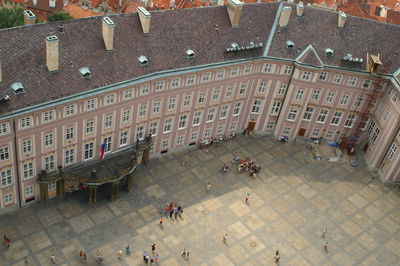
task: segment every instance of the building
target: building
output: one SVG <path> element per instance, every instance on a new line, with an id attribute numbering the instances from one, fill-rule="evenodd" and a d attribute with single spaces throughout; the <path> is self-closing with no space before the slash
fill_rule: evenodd
<path id="1" fill-rule="evenodd" d="M 136 14 L 121 14 L 55 23 L 29 25 L 0 30 L 0 175 L 1 179 L 0 206 L 3 212 L 38 200 L 39 191 L 36 179 L 42 170 L 55 171 L 60 164 L 64 169 L 99 159 L 100 145 L 105 144 L 106 157 L 134 144 L 151 133 L 153 137 L 152 157 L 196 144 L 200 139 L 231 132 L 240 132 L 247 128 L 261 134 L 286 135 L 292 140 L 300 136 L 339 141 L 345 136 L 353 136 L 361 124 L 364 130 L 357 142 L 369 166 L 377 170 L 382 182 L 398 182 L 400 178 L 400 103 L 400 27 L 344 14 L 287 3 L 261 3 L 244 5 L 236 0 L 230 0 L 228 6 L 149 12 L 142 8 Z M 366 121 L 360 121 L 362 107 L 368 105 L 371 109 Z M 377 71 L 386 72 L 380 79 L 375 68 L 381 64 Z M 378 95 L 371 106 L 372 91 Z M 55 188 L 49 183 L 49 190 Z"/>

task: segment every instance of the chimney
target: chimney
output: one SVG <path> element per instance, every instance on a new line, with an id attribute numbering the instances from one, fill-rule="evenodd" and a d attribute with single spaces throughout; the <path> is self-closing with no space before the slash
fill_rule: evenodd
<path id="1" fill-rule="evenodd" d="M 28 10 L 24 10 L 23 15 L 24 13 L 24 24 L 27 25 L 31 24 L 35 24 L 36 20 L 36 16 L 35 15 L 32 11 Z"/>
<path id="2" fill-rule="evenodd" d="M 114 29 L 115 25 L 113 21 L 108 17 L 104 17 L 102 20 L 102 34 L 105 45 L 107 51 L 112 51 L 113 49 L 113 45 Z"/>
<path id="3" fill-rule="evenodd" d="M 49 0 L 49 7 L 51 8 L 55 8 L 56 6 L 56 0 Z"/>
<path id="4" fill-rule="evenodd" d="M 341 10 L 338 14 L 338 27 L 342 28 L 342 26 L 343 28 L 347 17 L 345 13 L 342 11 Z"/>
<path id="5" fill-rule="evenodd" d="M 57 36 L 53 35 L 54 36 L 50 36 L 46 37 L 46 60 L 48 71 L 51 72 L 58 71 L 59 69 L 59 40 Z"/>
<path id="6" fill-rule="evenodd" d="M 304 10 L 304 6 L 303 2 L 299 2 L 296 7 L 297 16 L 300 17 L 303 15 Z"/>
<path id="7" fill-rule="evenodd" d="M 37 6 L 37 0 L 33 0 L 33 5 L 36 6 Z"/>
<path id="8" fill-rule="evenodd" d="M 281 14 L 279 20 L 279 26 L 282 27 L 286 27 L 288 24 L 292 8 L 289 6 L 284 6 L 281 12 Z"/>
<path id="9" fill-rule="evenodd" d="M 238 27 L 239 25 L 241 14 L 243 7 L 243 3 L 238 0 L 228 0 L 227 7 L 228 13 L 232 27 Z"/>
<path id="10" fill-rule="evenodd" d="M 138 7 L 137 9 L 142 28 L 144 34 L 149 34 L 150 29 L 151 15 L 144 7 Z"/>

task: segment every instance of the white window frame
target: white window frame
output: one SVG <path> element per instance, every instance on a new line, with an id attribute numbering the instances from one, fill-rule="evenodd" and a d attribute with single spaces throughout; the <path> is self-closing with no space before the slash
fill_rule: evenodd
<path id="1" fill-rule="evenodd" d="M 347 85 L 349 86 L 353 86 L 353 87 L 357 85 L 358 78 L 356 77 L 349 77 L 348 82 L 347 80 Z"/>
<path id="2" fill-rule="evenodd" d="M 126 123 L 130 122 L 131 118 L 131 109 L 126 109 L 123 111 L 122 118 L 122 122 L 125 123 Z"/>
<path id="3" fill-rule="evenodd" d="M 346 94 L 343 94 L 340 100 L 339 104 L 342 105 L 347 105 L 347 104 L 350 100 L 350 95 Z"/>
<path id="4" fill-rule="evenodd" d="M 209 108 L 207 112 L 207 116 L 206 121 L 207 123 L 212 122 L 213 122 L 215 118 L 216 108 L 212 107 L 214 108 Z"/>
<path id="5" fill-rule="evenodd" d="M 23 140 L 22 143 L 22 151 L 24 155 L 27 154 L 31 153 L 33 149 L 32 143 L 32 139 L 28 138 L 30 139 Z"/>
<path id="6" fill-rule="evenodd" d="M 176 106 L 177 98 L 175 97 L 171 98 L 169 98 L 168 105 L 168 111 L 172 111 L 176 109 Z"/>
<path id="7" fill-rule="evenodd" d="M 65 130 L 65 137 L 66 141 L 72 141 L 74 138 L 75 134 L 74 130 L 75 131 L 73 126 L 69 127 L 68 126 Z"/>
<path id="8" fill-rule="evenodd" d="M 318 115 L 317 120 L 316 122 L 319 123 L 324 124 L 326 121 L 326 119 L 329 113 L 329 110 L 323 109 L 321 109 Z"/>
<path id="9" fill-rule="evenodd" d="M 224 79 L 226 74 L 226 70 L 225 69 L 221 69 L 217 71 L 216 80 L 220 80 Z"/>
<path id="10" fill-rule="evenodd" d="M 89 120 L 85 122 L 85 135 L 89 135 L 93 134 L 95 130 L 94 131 L 95 127 L 95 121 L 93 120 Z"/>
<path id="11" fill-rule="evenodd" d="M 325 102 L 330 104 L 334 102 L 336 96 L 336 92 L 332 91 L 329 91 L 326 97 Z"/>
<path id="12" fill-rule="evenodd" d="M 194 112 L 193 120 L 193 124 L 191 125 L 196 126 L 200 125 L 202 116 L 202 111 L 198 111 L 200 110 Z"/>
<path id="13" fill-rule="evenodd" d="M 296 119 L 296 117 L 298 113 L 298 108 L 296 107 L 291 107 L 289 110 L 287 118 L 287 121 L 295 121 Z"/>
<path id="14" fill-rule="evenodd" d="M 144 84 L 140 86 L 139 90 L 139 94 L 140 96 L 147 95 L 150 93 L 150 84 L 148 83 L 146 84 Z"/>
<path id="15" fill-rule="evenodd" d="M 51 122 L 55 120 L 55 110 L 49 110 L 42 113 L 42 122 L 45 123 Z"/>
<path id="16" fill-rule="evenodd" d="M 338 126 L 340 123 L 341 117 L 342 119 L 343 112 L 339 111 L 336 111 L 333 116 L 331 121 L 331 125 L 336 126 Z"/>
<path id="17" fill-rule="evenodd" d="M 253 105 L 251 111 L 252 114 L 259 114 L 260 112 L 262 101 L 260 100 L 254 100 Z"/>
<path id="18" fill-rule="evenodd" d="M 174 119 L 172 118 L 166 118 L 164 124 L 163 133 L 168 133 L 172 131 Z"/>
<path id="19" fill-rule="evenodd" d="M 318 76 L 318 80 L 322 81 L 326 81 L 328 77 L 328 72 L 320 72 Z"/>
<path id="20" fill-rule="evenodd" d="M 332 82 L 336 84 L 341 84 L 341 83 L 343 79 L 343 75 L 341 74 L 335 74 L 333 78 Z"/>
<path id="21" fill-rule="evenodd" d="M 149 131 L 152 136 L 156 136 L 157 134 L 159 122 L 157 121 L 151 121 L 149 127 Z"/>
<path id="22" fill-rule="evenodd" d="M 321 90 L 315 89 L 314 89 L 311 95 L 311 100 L 315 101 L 319 101 L 321 94 Z"/>
<path id="23" fill-rule="evenodd" d="M 347 128 L 352 128 L 354 122 L 356 118 L 356 115 L 354 114 L 350 114 L 352 113 L 348 114 L 348 115 L 344 124 L 344 127 Z"/>
<path id="24" fill-rule="evenodd" d="M 181 81 L 180 77 L 175 77 L 177 78 L 173 78 L 171 81 L 171 87 L 172 89 L 179 88 L 180 86 Z"/>
<path id="25" fill-rule="evenodd" d="M 128 100 L 133 98 L 133 89 L 131 88 L 127 88 L 129 89 L 124 90 L 123 96 L 124 100 Z"/>
<path id="26" fill-rule="evenodd" d="M 301 80 L 307 80 L 307 81 L 311 79 L 311 72 L 307 71 L 303 71 L 302 75 Z"/>
<path id="27" fill-rule="evenodd" d="M 8 133 L 8 122 L 4 122 L 6 123 L 1 123 L 0 126 L 0 135 L 4 135 Z"/>
<path id="28" fill-rule="evenodd" d="M 220 120 L 228 118 L 227 117 L 227 116 L 229 109 L 229 105 L 224 105 L 221 107 L 220 116 Z"/>
<path id="29" fill-rule="evenodd" d="M 75 163 L 76 156 L 75 155 L 75 148 L 69 148 L 64 151 L 64 162 L 65 166 L 71 165 Z"/>
<path id="30" fill-rule="evenodd" d="M 76 105 L 74 104 L 70 104 L 72 105 L 65 106 L 64 109 L 64 116 L 67 117 L 71 116 L 76 114 L 75 108 L 76 110 Z"/>
<path id="31" fill-rule="evenodd" d="M 139 118 L 144 118 L 146 116 L 147 110 L 147 106 L 146 104 L 142 104 L 138 106 L 139 111 L 138 114 Z"/>
<path id="32" fill-rule="evenodd" d="M 270 114 L 271 116 L 275 116 L 279 114 L 280 109 L 282 105 L 282 102 L 280 101 L 274 101 L 271 107 L 271 110 Z"/>
<path id="33" fill-rule="evenodd" d="M 160 112 L 161 105 L 161 101 L 154 101 L 153 104 L 152 109 L 152 113 L 155 114 L 159 114 Z"/>
<path id="34" fill-rule="evenodd" d="M 11 168 L 9 168 L 1 170 L 0 175 L 1 183 L 1 187 L 4 188 L 13 185 L 14 181 L 13 174 L 13 172 Z"/>
<path id="35" fill-rule="evenodd" d="M 200 104 L 205 104 L 205 100 L 206 94 L 205 92 L 201 92 L 200 94 L 199 92 L 198 99 L 197 103 Z"/>
<path id="36" fill-rule="evenodd" d="M 163 91 L 165 88 L 165 81 L 163 80 L 159 80 L 161 81 L 156 81 L 154 87 L 155 85 L 155 92 Z"/>
<path id="37" fill-rule="evenodd" d="M 95 143 L 93 142 L 88 142 L 83 144 L 83 156 L 84 160 L 89 160 L 94 158 L 94 151 Z"/>
<path id="38" fill-rule="evenodd" d="M 185 107 L 189 107 L 191 104 L 192 95 L 184 95 L 183 106 Z"/>
<path id="39" fill-rule="evenodd" d="M 296 91 L 295 100 L 300 101 L 304 100 L 303 99 L 304 94 L 304 90 L 300 89 L 299 89 Z"/>
<path id="40" fill-rule="evenodd" d="M 55 160 L 55 156 L 54 154 L 50 154 L 43 157 L 43 168 L 48 172 L 55 170 L 55 164 L 56 166 Z"/>
<path id="41" fill-rule="evenodd" d="M 187 125 L 187 121 L 188 117 L 187 114 L 181 114 L 179 118 L 178 128 L 179 130 L 184 129 L 185 129 Z"/>
<path id="42" fill-rule="evenodd" d="M 239 76 L 239 67 L 234 67 L 230 69 L 230 73 L 229 77 L 235 77 Z"/>
<path id="43" fill-rule="evenodd" d="M 258 90 L 257 92 L 261 94 L 262 94 L 266 93 L 267 89 L 268 82 L 266 81 L 260 81 L 258 86 Z"/>
<path id="44" fill-rule="evenodd" d="M 51 133 L 44 134 L 43 139 L 44 147 L 47 148 L 54 146 L 54 134 L 53 132 L 49 132 Z"/>
<path id="45" fill-rule="evenodd" d="M 9 148 L 8 146 L 2 146 L 4 147 L 0 147 L 0 161 L 5 161 L 10 159 Z"/>
<path id="46" fill-rule="evenodd" d="M 97 106 L 97 99 L 95 98 L 91 98 L 93 99 L 90 99 L 85 102 L 85 107 L 87 112 L 88 111 L 95 110 Z"/>
<path id="47" fill-rule="evenodd" d="M 277 94 L 280 95 L 284 95 L 287 89 L 287 84 L 283 83 L 281 83 L 278 90 Z"/>
<path id="48" fill-rule="evenodd" d="M 395 143 L 391 143 L 393 144 L 391 145 L 387 154 L 387 158 L 391 161 L 396 153 L 398 149 L 398 147 Z"/>
<path id="49" fill-rule="evenodd" d="M 26 116 L 28 117 L 24 117 L 20 119 L 20 129 L 24 129 L 29 128 L 32 126 L 32 122 L 33 122 L 32 116 Z"/>
<path id="50" fill-rule="evenodd" d="M 241 109 L 242 105 L 242 102 L 236 102 L 234 106 L 233 115 L 234 116 L 239 116 L 240 114 Z"/>
<path id="51" fill-rule="evenodd" d="M 196 80 L 196 75 L 189 75 L 191 76 L 187 76 L 186 79 L 186 85 L 194 85 Z"/>
<path id="52" fill-rule="evenodd" d="M 315 108 L 310 106 L 307 106 L 303 116 L 303 120 L 306 121 L 311 121 Z"/>
<path id="53" fill-rule="evenodd" d="M 129 136 L 129 132 L 128 130 L 124 130 L 120 132 L 119 138 L 120 142 L 119 140 L 119 146 L 122 147 L 127 145 L 128 143 Z"/>
<path id="54" fill-rule="evenodd" d="M 34 164 L 31 160 L 30 162 L 23 163 L 22 170 L 23 168 L 23 174 L 24 180 L 26 180 L 30 179 L 34 177 Z"/>
<path id="55" fill-rule="evenodd" d="M 203 73 L 201 77 L 201 82 L 207 82 L 211 81 L 211 72 L 205 72 L 207 73 Z"/>

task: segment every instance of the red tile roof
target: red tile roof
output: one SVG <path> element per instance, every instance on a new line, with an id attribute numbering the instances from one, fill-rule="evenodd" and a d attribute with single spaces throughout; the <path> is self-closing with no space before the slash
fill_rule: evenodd
<path id="1" fill-rule="evenodd" d="M 47 16 L 54 12 L 60 12 L 63 8 L 63 0 L 54 0 L 56 1 L 56 5 L 54 8 L 50 7 L 49 6 L 49 0 L 37 0 L 37 4 L 35 5 L 34 6 L 33 0 L 29 0 L 27 4 L 27 9 L 31 10 L 36 16 L 39 20 L 46 21 L 47 21 Z"/>
<path id="2" fill-rule="evenodd" d="M 67 3 L 69 4 L 62 9 L 67 12 L 73 17 L 76 19 L 95 16 L 101 15 L 105 15 L 104 14 L 103 12 L 93 12 L 93 10 L 91 9 L 84 10 L 86 9 L 84 9 L 80 6 L 74 3 Z"/>

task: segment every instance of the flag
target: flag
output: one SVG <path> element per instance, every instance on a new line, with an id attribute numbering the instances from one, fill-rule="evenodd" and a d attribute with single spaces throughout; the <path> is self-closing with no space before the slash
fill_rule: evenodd
<path id="1" fill-rule="evenodd" d="M 101 151 L 100 160 L 103 159 L 106 148 L 106 143 L 103 143 L 101 146 L 100 153 Z"/>

